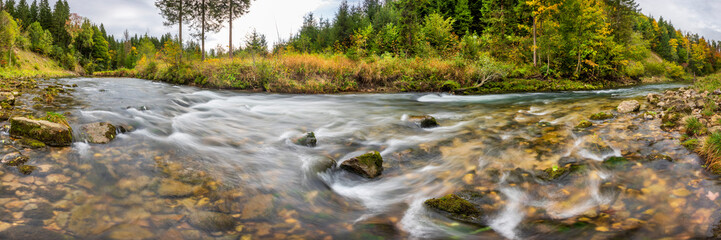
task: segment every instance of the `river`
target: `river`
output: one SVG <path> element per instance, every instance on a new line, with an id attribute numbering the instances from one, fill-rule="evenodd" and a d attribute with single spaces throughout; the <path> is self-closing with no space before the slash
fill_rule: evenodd
<path id="1" fill-rule="evenodd" d="M 129 130 L 106 146 L 77 142 L 67 148 L 51 148 L 26 152 L 38 170 L 26 177 L 8 168 L 1 169 L 0 230 L 15 226 L 34 226 L 75 238 L 146 239 L 273 239 L 294 238 L 313 239 L 436 238 L 489 239 L 610 239 L 709 238 L 721 207 L 715 196 L 721 191 L 718 178 L 705 173 L 698 157 L 679 145 L 676 134 L 659 130 L 660 119 L 646 119 L 640 114 L 620 115 L 609 121 L 596 121 L 588 131 L 573 128 L 595 112 L 610 112 L 623 100 L 643 98 L 646 94 L 684 86 L 669 84 L 600 91 L 462 96 L 420 93 L 410 94 L 284 95 L 201 89 L 135 79 L 76 79 L 49 80 L 79 85 L 51 106 L 32 109 L 37 112 L 52 111 L 68 113 L 68 120 L 76 130 L 82 123 L 109 122 Z M 448 220 L 425 207 L 423 201 L 463 190 L 475 191 L 492 197 L 484 221 L 490 228 Z M 328 165 L 332 159 L 339 162 L 370 151 L 379 151 L 384 159 L 384 172 L 379 179 L 369 180 Z M 584 171 L 552 182 L 534 178 L 534 173 L 570 161 L 588 166 Z M 407 120 L 414 115 L 432 115 L 442 126 L 426 130 Z M 317 148 L 298 146 L 291 140 L 311 131 L 318 137 Z M 602 160 L 621 155 L 633 161 L 621 168 L 603 167 Z M 5 151 L 10 151 L 7 130 L 2 135 Z M 649 156 L 670 156 L 669 160 L 648 161 Z"/>

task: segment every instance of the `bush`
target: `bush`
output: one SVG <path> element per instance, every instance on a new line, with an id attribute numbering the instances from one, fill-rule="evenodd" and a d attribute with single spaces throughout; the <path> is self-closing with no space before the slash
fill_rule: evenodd
<path id="1" fill-rule="evenodd" d="M 28 38 L 22 35 L 18 35 L 16 39 L 15 46 L 19 48 L 24 50 L 28 50 L 31 46 L 31 44 Z"/>
<path id="2" fill-rule="evenodd" d="M 60 59 L 60 63 L 62 67 L 68 70 L 72 70 L 71 71 L 75 70 L 76 66 L 76 59 L 73 54 L 69 53 L 65 53 Z"/>
<path id="3" fill-rule="evenodd" d="M 643 77 L 646 72 L 646 69 L 644 65 L 638 62 L 632 61 L 624 68 L 626 75 L 631 78 L 636 79 Z"/>
<path id="4" fill-rule="evenodd" d="M 482 53 L 483 43 L 477 35 L 473 34 L 467 34 L 461 39 L 460 46 L 460 53 L 463 58 L 471 60 L 475 60 L 479 58 Z"/>
<path id="5" fill-rule="evenodd" d="M 31 50 L 42 54 L 46 55 L 50 53 L 53 45 L 53 38 L 51 33 L 47 30 L 43 30 L 39 22 L 35 22 L 29 26 L 27 31 L 29 39 L 31 44 Z"/>
<path id="6" fill-rule="evenodd" d="M 453 25 L 455 21 L 452 17 L 445 19 L 440 14 L 434 13 L 429 15 L 425 18 L 424 23 L 420 30 L 424 40 L 427 43 L 435 50 L 440 54 L 445 54 L 450 49 L 455 47 L 458 41 L 458 37 L 453 32 Z"/>
<path id="7" fill-rule="evenodd" d="M 664 76 L 666 72 L 666 70 L 663 63 L 659 63 L 647 62 L 644 65 L 646 76 L 652 77 L 659 76 Z"/>

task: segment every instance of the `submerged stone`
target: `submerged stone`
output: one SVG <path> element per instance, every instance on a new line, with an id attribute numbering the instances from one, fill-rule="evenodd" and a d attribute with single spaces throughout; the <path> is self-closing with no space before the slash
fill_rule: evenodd
<path id="1" fill-rule="evenodd" d="M 41 227 L 27 226 L 16 226 L 8 229 L 4 231 L 0 232 L 0 239 L 21 239 L 26 240 L 39 239 L 70 239 L 69 237 L 59 233 Z"/>
<path id="2" fill-rule="evenodd" d="M 425 206 L 449 218 L 465 222 L 476 223 L 480 223 L 481 212 L 471 203 L 467 200 L 460 197 L 455 194 L 450 194 L 443 197 L 430 199 L 424 202 Z"/>
<path id="3" fill-rule="evenodd" d="M 341 168 L 347 171 L 352 172 L 367 178 L 375 178 L 381 175 L 383 170 L 383 159 L 379 152 L 371 152 L 345 161 L 341 164 Z"/>
<path id="4" fill-rule="evenodd" d="M 189 223 L 193 226 L 202 230 L 213 232 L 220 231 L 226 231 L 234 229 L 235 225 L 235 221 L 231 215 L 215 212 L 202 211 L 198 211 L 191 214 L 189 218 Z"/>
<path id="5" fill-rule="evenodd" d="M 116 227 L 108 234 L 108 238 L 116 240 L 131 239 L 141 240 L 146 239 L 154 239 L 154 234 L 149 230 L 136 225 L 128 224 Z"/>
<path id="6" fill-rule="evenodd" d="M 6 154 L 0 161 L 3 165 L 10 166 L 20 166 L 28 162 L 29 158 L 25 156 L 18 152 L 13 152 L 15 153 Z"/>
<path id="7" fill-rule="evenodd" d="M 434 117 L 427 115 L 423 116 L 410 116 L 409 119 L 412 122 L 419 124 L 421 128 L 434 128 L 439 126 L 438 122 L 437 121 Z"/>
<path id="8" fill-rule="evenodd" d="M 46 144 L 37 140 L 30 138 L 25 138 L 18 140 L 18 143 L 24 147 L 34 149 L 42 148 L 46 147 Z"/>
<path id="9" fill-rule="evenodd" d="M 640 104 L 638 101 L 634 100 L 629 100 L 631 101 L 625 101 L 620 104 L 617 108 L 617 111 L 620 113 L 629 113 L 637 111 L 640 109 Z"/>
<path id="10" fill-rule="evenodd" d="M 614 115 L 610 113 L 600 112 L 595 114 L 594 114 L 590 116 L 590 119 L 593 120 L 605 120 L 610 119 L 614 117 Z"/>
<path id="11" fill-rule="evenodd" d="M 308 147 L 315 147 L 317 144 L 317 140 L 315 136 L 314 132 L 311 132 L 307 133 L 302 137 L 295 140 L 294 141 L 295 144 Z"/>
<path id="12" fill-rule="evenodd" d="M 20 173 L 21 173 L 25 175 L 29 175 L 37 169 L 37 167 L 28 165 L 22 165 L 17 167 Z"/>
<path id="13" fill-rule="evenodd" d="M 176 198 L 185 197 L 189 196 L 193 194 L 193 186 L 177 181 L 171 180 L 165 180 L 159 185 L 158 190 L 158 194 L 162 197 L 171 197 Z"/>
<path id="14" fill-rule="evenodd" d="M 647 156 L 646 160 L 649 161 L 665 160 L 671 162 L 673 162 L 673 158 L 672 158 L 669 156 L 661 154 L 652 154 L 648 156 Z"/>
<path id="15" fill-rule="evenodd" d="M 593 123 L 589 122 L 591 121 L 584 120 L 580 122 L 576 127 L 576 128 L 581 129 L 583 129 L 588 128 L 593 126 Z"/>
<path id="16" fill-rule="evenodd" d="M 10 132 L 11 136 L 15 138 L 26 137 L 39 140 L 40 141 L 51 146 L 70 146 L 72 142 L 72 131 L 69 126 L 44 120 L 34 120 L 23 117 L 15 117 L 10 120 L 11 126 Z"/>
<path id="17" fill-rule="evenodd" d="M 113 125 L 109 123 L 101 122 L 103 123 L 94 123 L 83 125 L 82 129 L 84 133 L 83 135 L 87 140 L 88 142 L 98 144 L 106 144 L 115 139 L 117 132 L 117 128 Z"/>
<path id="18" fill-rule="evenodd" d="M 613 168 L 620 166 L 622 166 L 629 163 L 629 160 L 623 157 L 611 157 L 603 161 L 603 165 Z"/>

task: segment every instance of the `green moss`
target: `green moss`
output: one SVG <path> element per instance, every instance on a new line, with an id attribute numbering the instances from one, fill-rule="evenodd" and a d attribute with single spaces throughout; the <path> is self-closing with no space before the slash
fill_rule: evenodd
<path id="1" fill-rule="evenodd" d="M 689 139 L 685 141 L 680 144 L 685 147 L 687 149 L 691 151 L 693 151 L 697 149 L 699 145 L 699 140 L 697 139 Z"/>
<path id="2" fill-rule="evenodd" d="M 571 169 L 569 167 L 565 167 L 553 166 L 553 167 L 546 169 L 542 172 L 546 173 L 540 177 L 545 180 L 549 180 L 550 181 L 555 180 L 565 175 L 570 172 Z"/>
<path id="3" fill-rule="evenodd" d="M 40 120 L 45 120 L 50 122 L 62 124 L 69 127 L 70 126 L 65 116 L 61 114 L 53 112 L 47 112 L 46 117 L 45 117 Z"/>
<path id="4" fill-rule="evenodd" d="M 17 167 L 19 171 L 20 172 L 25 175 L 29 175 L 34 171 L 38 168 L 37 167 L 28 165 L 22 165 Z"/>
<path id="5" fill-rule="evenodd" d="M 591 121 L 584 120 L 580 122 L 576 127 L 576 128 L 583 129 L 588 128 L 593 126 L 593 123 L 589 122 Z"/>
<path id="6" fill-rule="evenodd" d="M 29 158 L 25 156 L 21 155 L 14 156 L 16 157 L 10 160 L 5 164 L 8 166 L 21 166 L 28 162 Z"/>
<path id="7" fill-rule="evenodd" d="M 69 146 L 72 142 L 72 129 L 69 128 L 68 131 L 65 131 L 57 133 L 43 129 L 41 126 L 32 124 L 26 124 L 21 121 L 17 121 L 15 118 L 10 120 L 11 125 L 10 132 L 11 136 L 16 136 L 25 137 L 29 138 L 36 139 L 46 144 L 53 146 Z"/>
<path id="8" fill-rule="evenodd" d="M 374 165 L 378 167 L 382 167 L 383 159 L 379 152 L 375 152 L 367 153 L 363 155 L 356 157 L 361 164 L 368 166 L 372 166 Z"/>
<path id="9" fill-rule="evenodd" d="M 623 157 L 610 157 L 603 162 L 603 165 L 613 168 L 620 166 L 622 166 L 630 162 L 627 159 Z"/>
<path id="10" fill-rule="evenodd" d="M 303 146 L 311 147 L 315 147 L 317 144 L 317 140 L 315 136 L 314 132 L 309 132 L 304 136 L 294 141 L 296 145 L 297 144 Z"/>
<path id="11" fill-rule="evenodd" d="M 437 198 L 426 200 L 425 205 L 431 208 L 445 212 L 457 215 L 466 216 L 466 217 L 481 214 L 471 203 L 466 200 L 461 198 L 454 194 L 449 194 L 449 195 L 436 199 Z"/>
<path id="12" fill-rule="evenodd" d="M 610 113 L 600 112 L 595 114 L 594 114 L 590 116 L 590 119 L 593 120 L 603 120 L 610 119 L 614 117 L 614 115 Z"/>
<path id="13" fill-rule="evenodd" d="M 24 138 L 19 140 L 19 143 L 25 146 L 32 148 L 42 148 L 47 146 L 43 143 L 37 140 L 29 138 Z"/>

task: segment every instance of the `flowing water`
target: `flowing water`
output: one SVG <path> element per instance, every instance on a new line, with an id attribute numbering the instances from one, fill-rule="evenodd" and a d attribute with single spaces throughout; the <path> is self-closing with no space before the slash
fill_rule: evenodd
<path id="1" fill-rule="evenodd" d="M 0 169 L 0 231 L 15 226 L 37 226 L 75 238 L 148 239 L 280 239 L 284 238 L 337 239 L 413 238 L 608 239 L 702 238 L 711 236 L 721 206 L 716 198 L 721 190 L 718 179 L 704 172 L 699 158 L 681 147 L 673 134 L 659 130 L 660 119 L 646 119 L 640 114 L 620 115 L 614 119 L 594 122 L 595 126 L 585 131 L 573 127 L 593 113 L 612 110 L 622 101 L 682 85 L 652 85 L 625 89 L 582 92 L 456 96 L 438 94 L 288 95 L 206 90 L 133 79 L 69 79 L 55 81 L 79 85 L 67 95 L 61 95 L 53 106 L 37 106 L 32 110 L 64 112 L 75 129 L 84 123 L 107 122 L 130 129 L 106 146 L 75 142 L 72 147 L 24 151 L 38 169 L 27 177 L 8 167 Z M 425 200 L 467 190 L 483 194 L 484 226 L 455 222 L 424 207 Z M 381 152 L 385 170 L 379 179 L 367 180 L 329 165 L 371 151 Z M 536 177 L 539 170 L 574 162 L 586 166 L 583 171 L 549 182 Z M 407 120 L 414 115 L 433 115 L 442 126 L 425 130 Z M 294 144 L 292 140 L 312 130 L 317 135 L 318 147 L 310 148 Z M 614 168 L 604 167 L 601 161 L 614 156 L 625 156 L 632 163 Z M 6 132 L 2 136 L 6 152 L 13 150 Z M 652 161 L 646 159 L 663 155 L 672 158 Z"/>

